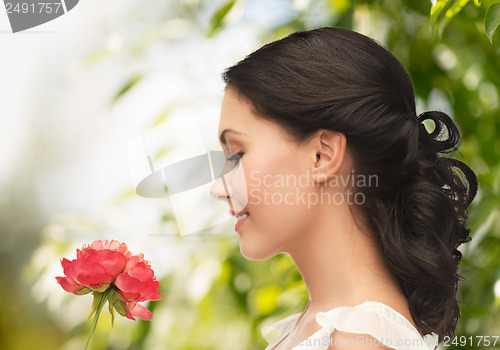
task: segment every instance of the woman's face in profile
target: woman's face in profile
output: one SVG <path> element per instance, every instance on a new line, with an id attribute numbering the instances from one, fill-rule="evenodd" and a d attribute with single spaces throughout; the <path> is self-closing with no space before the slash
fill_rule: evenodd
<path id="1" fill-rule="evenodd" d="M 218 132 L 226 158 L 227 165 L 231 170 L 217 180 L 211 188 L 211 194 L 216 198 L 227 202 L 232 215 L 239 215 L 235 228 L 240 237 L 240 250 L 245 257 L 252 260 L 261 260 L 269 258 L 279 253 L 288 251 L 301 242 L 300 235 L 306 233 L 306 229 L 313 218 L 310 214 L 307 195 L 311 188 L 310 164 L 314 161 L 314 153 L 305 145 L 300 146 L 287 138 L 286 131 L 280 126 L 268 120 L 255 115 L 250 104 L 240 97 L 229 87 L 223 98 Z M 241 219 L 245 214 L 249 216 Z"/>

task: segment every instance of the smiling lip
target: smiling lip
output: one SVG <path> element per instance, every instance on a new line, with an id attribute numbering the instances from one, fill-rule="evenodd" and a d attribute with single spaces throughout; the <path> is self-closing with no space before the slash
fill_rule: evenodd
<path id="1" fill-rule="evenodd" d="M 235 231 L 238 232 L 238 231 L 241 226 L 247 219 L 250 215 L 250 213 L 249 212 L 245 210 L 241 210 L 240 212 L 236 213 L 232 210 L 230 210 L 229 213 L 237 219 L 237 221 L 235 225 Z"/>
<path id="2" fill-rule="evenodd" d="M 248 213 L 247 216 L 241 219 L 237 219 L 237 221 L 235 225 L 235 230 L 237 233 L 243 223 L 248 219 L 249 215 Z"/>

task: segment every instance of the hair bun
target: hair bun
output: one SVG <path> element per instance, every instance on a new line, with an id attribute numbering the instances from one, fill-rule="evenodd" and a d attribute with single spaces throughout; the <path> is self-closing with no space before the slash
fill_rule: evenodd
<path id="1" fill-rule="evenodd" d="M 464 175 L 467 181 L 466 182 L 468 189 L 466 193 L 466 197 L 464 200 L 466 207 L 467 207 L 471 204 L 477 193 L 478 187 L 478 181 L 476 175 L 470 167 L 464 163 L 456 159 L 450 158 L 448 160 L 450 161 L 452 166 L 458 168 Z"/>
<path id="2" fill-rule="evenodd" d="M 439 111 L 429 111 L 421 114 L 417 117 L 421 123 L 421 128 L 424 128 L 426 132 L 432 139 L 432 150 L 436 153 L 450 153 L 457 150 L 461 139 L 459 130 L 454 122 L 446 113 Z M 470 204 L 477 194 L 478 184 L 476 176 L 472 170 L 464 163 L 456 159 L 450 158 L 445 158 L 444 160 L 453 167 L 457 168 L 462 172 L 466 179 L 467 188 L 462 199 L 467 207 Z M 426 120 L 432 120 L 435 125 L 434 130 L 429 134 L 423 123 Z"/>
<path id="3" fill-rule="evenodd" d="M 422 123 L 426 120 L 432 120 L 435 125 L 434 129 L 431 133 L 427 133 L 434 139 L 436 153 L 450 153 L 457 150 L 460 142 L 460 133 L 457 127 L 451 118 L 446 113 L 439 111 L 429 111 L 422 113 L 417 117 L 424 127 L 426 126 Z"/>

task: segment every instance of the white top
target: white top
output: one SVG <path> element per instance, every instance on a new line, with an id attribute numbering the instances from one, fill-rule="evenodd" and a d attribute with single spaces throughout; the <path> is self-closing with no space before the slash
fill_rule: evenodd
<path id="1" fill-rule="evenodd" d="M 382 303 L 373 301 L 365 301 L 364 303 L 351 307 L 344 306 L 335 308 L 327 312 L 317 312 L 316 321 L 322 328 L 307 339 L 294 339 L 293 336 L 284 340 L 290 346 L 295 346 L 292 350 L 327 350 L 331 344 L 335 345 L 330 334 L 337 329 L 344 332 L 357 333 L 349 339 L 351 346 L 362 342 L 376 346 L 385 346 L 398 350 L 434 350 L 438 344 L 438 335 L 434 333 L 422 337 L 415 327 L 402 315 L 390 307 Z M 266 350 L 271 349 L 291 332 L 300 314 L 299 313 L 281 320 L 269 326 L 263 327 L 262 334 L 269 344 Z M 281 332 L 278 336 L 270 340 L 269 331 Z M 379 342 L 362 335 L 368 334 L 379 340 Z"/>

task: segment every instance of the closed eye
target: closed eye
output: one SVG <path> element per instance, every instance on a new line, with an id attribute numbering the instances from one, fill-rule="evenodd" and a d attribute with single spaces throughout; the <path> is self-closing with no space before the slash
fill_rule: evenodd
<path id="1" fill-rule="evenodd" d="M 242 152 L 239 153 L 234 153 L 231 157 L 227 158 L 226 157 L 227 161 L 235 162 L 236 166 L 238 164 L 242 157 L 244 153 Z"/>

